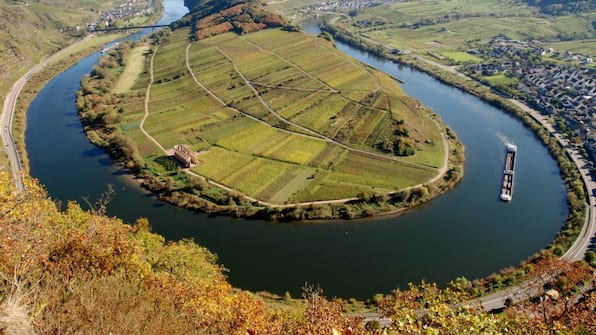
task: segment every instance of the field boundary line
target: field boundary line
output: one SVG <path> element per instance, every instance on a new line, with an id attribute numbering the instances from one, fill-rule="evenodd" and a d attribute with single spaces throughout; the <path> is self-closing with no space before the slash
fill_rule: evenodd
<path id="1" fill-rule="evenodd" d="M 377 85 L 377 90 L 376 88 L 375 92 L 380 90 L 381 88 L 380 82 L 378 78 L 370 71 L 369 71 L 367 66 L 364 65 L 360 62 L 348 56 L 346 61 L 354 65 L 358 65 L 363 66 L 365 70 L 375 81 Z M 331 49 L 319 43 L 318 44 L 319 38 L 317 37 L 314 38 L 314 43 L 316 47 L 325 49 L 327 51 L 339 57 L 344 57 L 342 56 L 345 55 L 340 52 L 338 55 L 338 50 Z"/>
<path id="2" fill-rule="evenodd" d="M 267 126 L 286 133 L 306 137 L 308 138 L 321 140 L 320 137 L 291 131 L 286 129 L 275 127 L 268 123 L 254 116 L 240 110 L 234 107 L 229 105 L 218 96 L 212 91 L 202 84 L 198 79 L 192 70 L 189 59 L 189 51 L 192 43 L 188 43 L 186 50 L 186 65 L 189 72 L 193 78 L 194 82 L 202 89 L 223 106 L 237 113 Z"/>
<path id="3" fill-rule="evenodd" d="M 358 153 L 376 158 L 398 162 L 405 165 L 435 169 L 440 171 L 441 170 L 419 163 L 409 162 L 397 157 L 393 157 L 373 152 L 355 148 L 312 130 L 289 120 L 283 117 L 268 104 L 264 100 L 257 90 L 252 86 L 250 82 L 239 69 L 235 61 L 217 46 L 215 48 L 223 54 L 233 65 L 234 69 L 247 85 L 251 88 L 265 108 L 282 121 L 288 124 L 317 135 L 316 137 L 327 142 L 335 144 L 349 151 Z M 440 127 L 438 131 L 442 133 Z M 437 176 L 440 177 L 441 173 Z M 296 132 L 292 132 L 297 134 Z"/>

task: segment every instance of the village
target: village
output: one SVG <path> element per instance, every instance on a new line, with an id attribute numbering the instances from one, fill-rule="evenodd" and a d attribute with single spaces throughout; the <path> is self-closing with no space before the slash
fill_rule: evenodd
<path id="1" fill-rule="evenodd" d="M 156 0 L 129 0 L 119 6 L 103 12 L 101 12 L 97 20 L 87 24 L 87 30 L 92 31 L 96 29 L 102 29 L 115 26 L 118 21 L 121 23 L 132 18 L 151 14 L 154 9 L 156 4 Z"/>
<path id="2" fill-rule="evenodd" d="M 555 121 L 555 126 L 563 133 L 576 138 L 577 143 L 584 142 L 584 148 L 592 163 L 596 163 L 596 69 L 593 65 L 593 60 L 590 55 L 575 54 L 568 51 L 557 51 L 551 48 L 543 48 L 540 42 L 527 42 L 510 39 L 502 36 L 498 36 L 479 48 L 467 50 L 469 53 L 492 61 L 480 64 L 476 63 L 463 65 L 460 71 L 479 79 L 500 74 L 512 79 L 510 90 L 503 90 L 503 87 L 495 87 L 503 93 L 521 100 L 544 115 L 550 115 Z"/>
<path id="3" fill-rule="evenodd" d="M 377 3 L 370 0 L 354 0 L 350 1 L 344 0 L 336 1 L 323 2 L 309 6 L 308 6 L 303 9 L 307 11 L 322 12 L 345 13 L 351 11 L 370 7 Z"/>

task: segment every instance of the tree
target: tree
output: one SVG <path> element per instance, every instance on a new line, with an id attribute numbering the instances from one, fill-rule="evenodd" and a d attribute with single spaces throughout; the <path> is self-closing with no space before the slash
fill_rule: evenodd
<path id="1" fill-rule="evenodd" d="M 383 315 L 392 319 L 391 329 L 401 334 L 536 334 L 530 329 L 518 328 L 514 325 L 520 321 L 513 316 L 506 318 L 487 313 L 479 305 L 471 303 L 471 298 L 464 293 L 448 289 L 443 290 L 433 284 L 423 282 L 419 285 L 410 284 L 407 290 L 395 290 L 392 295 L 386 297 L 379 305 Z"/>
<path id="2" fill-rule="evenodd" d="M 596 292 L 585 289 L 591 286 L 596 278 L 594 273 L 585 262 L 569 262 L 545 253 L 534 262 L 533 279 L 528 281 L 532 292 L 538 292 L 527 299 L 505 310 L 510 315 L 527 315 L 530 326 L 545 333 L 553 334 L 561 330 L 572 331 L 584 329 L 596 330 L 595 316 L 587 316 L 593 313 L 596 308 Z"/>

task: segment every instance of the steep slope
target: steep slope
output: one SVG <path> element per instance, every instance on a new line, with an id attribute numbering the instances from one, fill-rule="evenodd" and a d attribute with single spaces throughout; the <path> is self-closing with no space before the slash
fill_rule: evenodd
<path id="1" fill-rule="evenodd" d="M 16 193 L 9 174 L 0 173 L 0 334 L 230 334 L 234 335 L 381 334 L 379 321 L 375 318 L 365 324 L 359 316 L 348 316 L 341 300 L 327 301 L 318 288 L 306 287 L 303 302 L 277 299 L 276 304 L 267 303 L 257 295 L 233 288 L 227 281 L 222 268 L 215 263 L 217 257 L 191 241 L 167 242 L 160 236 L 150 232 L 147 220 L 140 218 L 132 226 L 104 215 L 105 206 L 109 205 L 110 192 L 92 204 L 93 212 L 83 211 L 79 205 L 70 202 L 65 211 L 59 210 L 36 181 L 27 178 L 27 192 Z M 460 334 L 471 333 L 498 334 L 549 334 L 556 329 L 562 334 L 593 334 L 596 329 L 596 292 L 580 288 L 588 288 L 595 275 L 584 264 L 564 264 L 550 257 L 531 265 L 536 276 L 554 278 L 548 285 L 551 298 L 543 302 L 523 301 L 506 313 L 496 315 L 485 312 L 463 293 L 469 283 L 461 279 L 449 289 L 444 290 L 430 284 L 414 285 L 375 300 L 381 314 L 394 321 L 387 325 L 390 334 Z M 554 288 L 561 298 L 554 299 Z"/>
<path id="2" fill-rule="evenodd" d="M 0 4 L 0 54 L 0 94 L 4 94 L 15 78 L 24 73 L 34 64 L 38 63 L 41 58 L 62 48 L 74 39 L 83 36 L 85 23 L 94 20 L 98 15 L 97 11 L 99 4 L 83 6 L 74 2 L 62 2 L 58 7 L 55 2 L 43 1 L 32 2 L 28 4 L 13 0 Z"/>

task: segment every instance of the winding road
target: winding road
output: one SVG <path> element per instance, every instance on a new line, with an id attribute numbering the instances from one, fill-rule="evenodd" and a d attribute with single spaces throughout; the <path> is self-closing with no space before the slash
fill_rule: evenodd
<path id="1" fill-rule="evenodd" d="M 587 205 L 585 222 L 579 235 L 574 243 L 560 259 L 572 262 L 583 260 L 587 251 L 589 250 L 592 239 L 596 237 L 596 214 L 595 210 L 596 198 L 596 182 L 590 171 L 588 163 L 582 156 L 576 147 L 571 144 L 567 138 L 563 137 L 545 117 L 537 111 L 517 100 L 513 99 L 509 99 L 509 101 L 519 107 L 541 125 L 556 138 L 561 148 L 563 148 L 568 156 L 576 166 L 581 176 L 587 196 Z M 519 285 L 512 287 L 506 289 L 478 299 L 483 308 L 488 311 L 505 307 L 505 302 L 509 297 L 515 302 L 539 294 L 536 288 L 542 285 L 523 283 Z M 444 66 L 433 61 L 419 57 L 425 62 L 449 72 L 468 79 L 473 80 L 464 74 L 459 72 L 453 67 Z"/>
<path id="2" fill-rule="evenodd" d="M 582 178 L 587 194 L 587 205 L 585 222 L 580 232 L 579 236 L 574 243 L 560 259 L 571 262 L 583 260 L 587 251 L 589 250 L 592 238 L 596 237 L 596 220 L 594 207 L 596 202 L 596 182 L 590 172 L 589 167 L 586 161 L 575 147 L 565 138 L 537 111 L 516 100 L 511 99 L 510 101 L 521 108 L 556 137 L 559 144 L 564 149 L 568 156 L 577 167 Z M 479 301 L 485 310 L 491 310 L 505 307 L 505 302 L 509 297 L 515 302 L 537 294 L 536 287 L 542 285 L 528 285 L 524 283 L 484 297 L 480 298 Z"/>
<path id="3" fill-rule="evenodd" d="M 87 37 L 57 52 L 49 57 L 45 57 L 25 74 L 15 82 L 5 98 L 2 111 L 0 118 L 1 135 L 2 139 L 16 187 L 19 192 L 25 189 L 23 176 L 24 172 L 20 156 L 14 139 L 12 126 L 16 107 L 19 95 L 26 83 L 39 71 L 51 62 L 59 58 L 91 37 Z"/>
<path id="4" fill-rule="evenodd" d="M 31 77 L 45 65 L 47 61 L 44 60 L 31 69 L 22 77 L 15 82 L 5 98 L 2 113 L 0 120 L 1 134 L 5 149 L 17 191 L 24 191 L 23 169 L 19 154 L 16 146 L 12 132 L 12 128 L 14 113 L 19 95 L 24 86 Z"/>
<path id="5" fill-rule="evenodd" d="M 574 261 L 579 261 L 584 259 L 586 253 L 590 248 L 591 240 L 596 238 L 596 214 L 595 210 L 596 198 L 596 182 L 590 171 L 588 163 L 574 146 L 570 144 L 569 140 L 564 137 L 537 111 L 519 101 L 512 99 L 508 100 L 519 107 L 549 131 L 557 140 L 561 148 L 563 148 L 568 156 L 576 166 L 581 176 L 587 198 L 587 205 L 585 222 L 579 235 L 574 243 L 560 259 L 573 262 Z M 536 289 L 542 287 L 533 281 L 529 281 L 518 285 L 514 286 L 474 300 L 474 302 L 479 304 L 485 310 L 489 311 L 505 307 L 505 301 L 509 298 L 516 302 L 541 293 Z M 471 81 L 475 80 L 458 71 L 455 67 L 443 65 L 423 57 L 417 58 L 435 67 Z M 371 39 L 361 35 L 360 37 L 371 43 L 383 45 L 382 43 Z M 541 282 L 545 282 L 548 279 L 542 279 Z M 414 53 L 409 50 L 408 53 Z"/>

